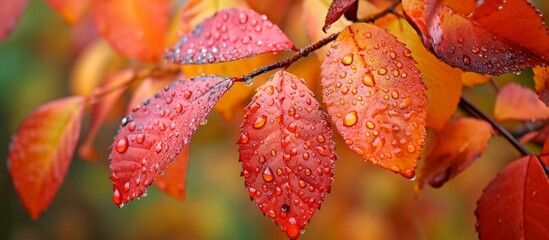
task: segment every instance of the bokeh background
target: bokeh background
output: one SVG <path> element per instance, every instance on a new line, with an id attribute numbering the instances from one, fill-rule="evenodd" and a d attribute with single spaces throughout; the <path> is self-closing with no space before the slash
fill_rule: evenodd
<path id="1" fill-rule="evenodd" d="M 50 206 L 37 221 L 31 220 L 18 198 L 4 163 L 0 164 L 0 239 L 26 240 L 41 239 L 286 239 L 285 234 L 267 218 L 262 216 L 261 212 L 249 198 L 240 175 L 241 166 L 238 160 L 238 148 L 235 142 L 239 135 L 238 127 L 244 113 L 240 109 L 232 120 L 223 120 L 220 113 L 213 111 L 208 120 L 208 124 L 199 128 L 192 140 L 186 199 L 182 202 L 168 196 L 151 186 L 147 197 L 134 201 L 119 209 L 112 203 L 112 186 L 109 179 L 107 152 L 121 115 L 113 114 L 99 135 L 97 145 L 103 156 L 99 162 L 90 163 L 76 157 L 72 163 L 64 183 Z M 426 189 L 415 196 L 412 182 L 400 176 L 365 162 L 343 144 L 340 137 L 336 137 L 339 159 L 336 163 L 334 184 L 320 211 L 316 212 L 300 239 L 476 239 L 474 209 L 483 189 L 505 164 L 518 158 L 519 154 L 502 138 L 495 136 L 490 142 L 488 150 L 466 171 L 440 189 Z M 96 36 L 88 20 L 71 28 L 41 0 L 31 0 L 15 30 L 0 45 L 0 155 L 6 159 L 10 137 L 27 114 L 43 103 L 70 94 L 69 78 L 76 58 Z M 494 89 L 489 84 L 465 90 L 466 94 L 488 112 L 493 109 Z M 533 86 L 531 70 L 518 75 L 512 74 L 499 77 L 496 81 L 499 85 L 509 81 L 518 81 L 525 85 Z M 545 13 L 549 15 L 549 2 L 541 0 L 532 2 Z M 529 145 L 532 150 L 539 151 L 539 146 Z M 505 126 L 513 126 L 517 122 L 505 122 Z"/>

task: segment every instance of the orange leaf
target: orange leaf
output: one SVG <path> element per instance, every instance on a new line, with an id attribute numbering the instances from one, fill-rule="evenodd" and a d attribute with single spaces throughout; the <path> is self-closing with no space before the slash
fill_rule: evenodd
<path id="1" fill-rule="evenodd" d="M 463 84 L 464 85 L 468 87 L 473 87 L 480 84 L 483 84 L 489 81 L 492 77 L 493 76 L 487 75 L 482 75 L 472 72 L 463 72 L 461 76 Z"/>
<path id="2" fill-rule="evenodd" d="M 122 68 L 124 63 L 124 59 L 118 55 L 108 46 L 106 42 L 102 40 L 98 40 L 89 45 L 78 57 L 71 71 L 70 82 L 71 94 L 78 95 L 87 96 L 91 95 L 94 89 L 98 87 L 107 77 L 109 75 Z"/>
<path id="3" fill-rule="evenodd" d="M 546 206 L 549 201 L 549 181 L 539 160 L 536 156 L 526 156 L 507 165 L 489 185 L 484 191 L 482 196 L 478 202 L 475 213 L 477 217 L 477 230 L 480 239 L 549 239 L 549 207 Z"/>
<path id="4" fill-rule="evenodd" d="M 141 60 L 152 61 L 158 60 L 164 49 L 164 39 L 167 31 L 170 14 L 170 8 L 172 4 L 172 0 L 92 0 L 92 13 L 98 29 L 101 34 L 115 50 L 127 57 Z"/>
<path id="5" fill-rule="evenodd" d="M 540 99 L 548 106 L 549 106 L 549 67 L 535 67 L 534 69 L 533 67 L 534 74 L 534 78 L 536 85 L 536 91 L 538 94 Z"/>
<path id="6" fill-rule="evenodd" d="M 53 199 L 66 174 L 74 153 L 80 133 L 85 97 L 74 96 L 56 100 L 43 105 L 30 114 L 22 123 L 17 132 L 11 140 L 7 164 L 15 187 L 24 206 L 33 219 L 37 219 L 49 205 Z"/>
<path id="7" fill-rule="evenodd" d="M 549 42 L 549 35 L 538 12 L 526 0 L 490 1 L 482 1 L 471 17 L 467 17 L 444 5 L 437 9 L 436 13 L 429 13 L 429 4 L 433 1 L 425 0 L 404 0 L 403 4 L 405 16 L 414 26 L 423 38 L 423 44 L 440 59 L 454 67 L 458 67 L 466 71 L 471 71 L 483 74 L 497 75 L 508 72 L 517 72 L 527 67 L 544 64 L 549 57 L 549 45 L 544 43 Z M 503 9 L 498 9 L 499 5 Z"/>
<path id="8" fill-rule="evenodd" d="M 183 201 L 185 196 L 187 171 L 188 167 L 189 153 L 189 145 L 183 147 L 180 154 L 177 155 L 173 163 L 164 170 L 164 174 L 160 174 L 154 181 L 155 186 L 167 194 L 180 200 Z"/>
<path id="9" fill-rule="evenodd" d="M 127 69 L 116 73 L 108 77 L 102 86 L 95 92 L 109 92 L 103 96 L 99 96 L 97 100 L 93 102 L 91 120 L 90 125 L 85 138 L 81 144 L 78 151 L 79 156 L 86 160 L 95 161 L 99 159 L 99 156 L 94 147 L 94 141 L 99 130 L 105 119 L 112 108 L 119 100 L 120 102 L 122 96 L 129 84 L 135 77 L 135 71 L 131 69 Z"/>
<path id="10" fill-rule="evenodd" d="M 335 148 L 329 123 L 325 119 L 325 115 L 313 95 L 305 86 L 302 80 L 291 74 L 284 71 L 279 71 L 265 84 L 261 86 L 248 107 L 241 129 L 241 134 L 238 142 L 241 160 L 243 165 L 242 175 L 251 198 L 255 201 L 263 213 L 270 217 L 287 234 L 290 239 L 296 239 L 304 227 L 310 220 L 316 209 L 320 207 L 326 193 L 330 191 L 333 178 L 333 169 L 336 157 L 334 152 Z"/>
<path id="11" fill-rule="evenodd" d="M 494 113 L 494 118 L 498 120 L 504 120 L 509 119 L 529 121 L 540 119 L 545 119 L 549 117 L 549 108 L 541 101 L 533 90 L 526 88 L 514 83 L 509 83 L 500 89 L 496 99 Z"/>
<path id="12" fill-rule="evenodd" d="M 141 104 L 133 108 L 131 113 L 121 121 L 120 130 L 114 140 L 110 157 L 111 180 L 113 184 L 113 200 L 116 205 L 121 207 L 130 200 L 145 195 L 148 187 L 157 176 L 162 172 L 190 141 L 192 135 L 200 123 L 204 121 L 216 102 L 231 86 L 233 81 L 229 78 L 216 76 L 202 76 L 189 79 L 181 79 L 165 87 L 152 97 L 146 100 Z"/>
<path id="13" fill-rule="evenodd" d="M 462 88 L 461 71 L 441 62 L 424 48 L 419 37 L 413 29 L 408 23 L 396 20 L 387 26 L 392 34 L 401 41 L 406 43 L 407 48 L 411 49 L 411 54 L 413 58 L 417 63 L 417 67 L 422 75 L 423 81 L 427 88 L 426 95 L 428 100 L 427 117 L 427 126 L 433 129 L 438 130 L 442 129 L 456 111 L 462 92 Z"/>
<path id="14" fill-rule="evenodd" d="M 27 0 L 0 0 L 0 6 L 2 6 L 0 9 L 0 42 L 9 34 L 16 25 L 18 21 L 20 16 L 25 8 L 27 4 Z"/>
<path id="15" fill-rule="evenodd" d="M 58 14 L 62 16 L 65 21 L 72 25 L 79 21 L 84 14 L 88 8 L 89 4 L 89 0 L 45 0 L 47 4 L 49 4 Z"/>
<path id="16" fill-rule="evenodd" d="M 468 167 L 484 152 L 487 147 L 488 141 L 493 135 L 493 129 L 487 122 L 480 120 L 469 118 L 462 118 L 447 124 L 441 131 L 436 133 L 432 148 L 429 151 L 415 185 L 416 191 L 422 189 L 424 184 L 428 184 L 434 187 L 439 187 L 459 174 Z"/>
<path id="17" fill-rule="evenodd" d="M 424 142 L 426 114 L 427 107 L 424 93 L 425 87 L 421 80 L 421 76 L 408 49 L 385 30 L 375 26 L 361 23 L 352 25 L 341 32 L 329 52 L 321 68 L 323 92 L 323 100 L 326 105 L 336 127 L 343 137 L 348 146 L 362 157 L 382 167 L 387 168 L 408 178 L 413 178 L 416 166 L 416 162 Z"/>

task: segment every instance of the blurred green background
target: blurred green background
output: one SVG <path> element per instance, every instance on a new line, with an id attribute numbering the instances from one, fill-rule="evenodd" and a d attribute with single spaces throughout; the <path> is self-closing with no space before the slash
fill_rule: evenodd
<path id="1" fill-rule="evenodd" d="M 115 133 L 118 121 L 109 121 L 99 136 L 104 158 L 100 162 L 90 163 L 77 158 L 73 160 L 66 178 L 52 204 L 36 222 L 32 220 L 22 206 L 14 189 L 5 165 L 0 163 L 0 239 L 179 239 L 286 239 L 285 234 L 267 218 L 263 216 L 249 197 L 240 174 L 241 165 L 238 161 L 238 149 L 235 141 L 238 137 L 238 129 L 243 113 L 237 113 L 234 120 L 224 121 L 213 111 L 206 126 L 200 127 L 192 141 L 186 201 L 180 202 L 151 187 L 147 197 L 134 201 L 119 209 L 112 203 L 112 187 L 109 179 L 107 149 Z M 300 239 L 476 239 L 474 209 L 482 190 L 505 164 L 520 156 L 502 137 L 493 137 L 486 153 L 471 167 L 441 189 L 426 189 L 415 198 L 412 181 L 367 163 L 347 148 L 338 136 L 338 153 L 340 158 L 336 163 L 334 184 L 320 211 L 316 212 Z M 0 156 L 6 156 L 10 138 L 26 115 L 43 103 L 69 94 L 68 78 L 77 55 L 90 40 L 75 32 L 41 0 L 31 0 L 16 29 L 0 45 Z M 467 90 L 464 92 L 489 112 L 493 104 L 494 90 L 487 85 Z M 501 83 L 519 78 L 523 84 L 532 85 L 531 71 L 526 71 L 520 76 L 506 75 L 497 80 Z M 535 3 L 547 13 L 549 2 L 540 0 Z"/>

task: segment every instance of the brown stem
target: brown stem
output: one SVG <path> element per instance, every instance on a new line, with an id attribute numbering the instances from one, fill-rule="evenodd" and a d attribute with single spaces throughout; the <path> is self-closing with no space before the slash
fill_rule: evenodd
<path id="1" fill-rule="evenodd" d="M 461 108 L 470 112 L 482 119 L 490 123 L 492 127 L 498 131 L 508 142 L 512 144 L 515 149 L 523 156 L 528 156 L 533 154 L 522 144 L 506 129 L 498 123 L 485 113 L 466 97 L 462 96 L 460 100 L 459 104 Z"/>
<path id="2" fill-rule="evenodd" d="M 287 67 L 301 58 L 307 56 L 311 53 L 327 44 L 332 41 L 337 37 L 339 33 L 335 33 L 337 34 L 332 34 L 325 38 L 315 43 L 305 47 L 299 50 L 296 54 L 289 58 L 267 65 L 257 69 L 253 71 L 248 74 L 238 77 L 233 78 L 233 82 L 241 82 L 246 81 L 266 72 L 273 70 L 278 68 Z"/>

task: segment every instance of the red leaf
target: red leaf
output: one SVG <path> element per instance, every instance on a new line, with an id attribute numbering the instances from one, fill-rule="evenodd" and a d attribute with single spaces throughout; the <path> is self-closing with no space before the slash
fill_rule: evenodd
<path id="1" fill-rule="evenodd" d="M 65 21 L 72 25 L 73 25 L 83 16 L 87 9 L 89 5 L 89 0 L 45 0 L 47 4 L 49 4 L 58 14 L 62 16 Z"/>
<path id="2" fill-rule="evenodd" d="M 322 66 L 322 73 L 323 99 L 335 125 L 351 149 L 366 159 L 382 167 L 387 168 L 408 178 L 413 178 L 416 165 L 416 161 L 423 145 L 425 135 L 426 107 L 425 87 L 409 50 L 385 30 L 375 26 L 361 23 L 352 25 L 339 34 Z"/>
<path id="3" fill-rule="evenodd" d="M 74 96 L 56 100 L 43 105 L 30 114 L 22 123 L 17 132 L 11 140 L 7 164 L 15 187 L 23 204 L 33 219 L 37 219 L 40 215 L 49 205 L 53 199 L 66 174 L 74 153 L 80 133 L 85 97 Z"/>
<path id="4" fill-rule="evenodd" d="M 447 124 L 441 131 L 436 133 L 432 148 L 428 153 L 415 186 L 416 191 L 420 190 L 424 184 L 428 184 L 434 187 L 439 187 L 459 174 L 473 163 L 485 150 L 488 144 L 488 140 L 492 137 L 493 133 L 491 125 L 484 121 L 470 118 L 461 118 L 453 122 Z"/>
<path id="5" fill-rule="evenodd" d="M 90 125 L 85 138 L 81 144 L 78 151 L 79 156 L 87 160 L 94 161 L 100 159 L 94 147 L 94 141 L 99 130 L 105 119 L 112 108 L 121 98 L 131 80 L 133 80 L 135 76 L 135 71 L 130 69 L 118 72 L 108 77 L 103 84 L 96 92 L 108 92 L 106 96 L 101 96 L 93 103 L 91 120 Z"/>
<path id="6" fill-rule="evenodd" d="M 326 16 L 325 23 L 322 29 L 325 31 L 329 28 L 331 24 L 338 20 L 345 13 L 346 18 L 352 21 L 357 21 L 358 0 L 334 0 L 331 5 Z"/>
<path id="7" fill-rule="evenodd" d="M 549 35 L 538 12 L 528 3 L 524 0 L 510 0 L 502 2 L 498 0 L 485 1 L 477 9 L 473 16 L 467 17 L 444 5 L 438 8 L 432 19 L 428 19 L 428 6 L 431 1 L 427 0 L 403 0 L 404 13 L 409 22 L 413 24 L 422 37 L 424 45 L 439 58 L 453 67 L 458 67 L 466 71 L 471 71 L 483 74 L 497 75 L 508 72 L 517 72 L 527 67 L 544 64 L 549 57 L 549 45 L 543 43 L 549 42 Z M 497 8 L 502 5 L 502 10 Z"/>
<path id="8" fill-rule="evenodd" d="M 98 29 L 101 34 L 109 43 L 113 48 L 126 57 L 142 60 L 153 61 L 158 60 L 164 49 L 164 39 L 167 32 L 170 14 L 170 9 L 172 0 L 92 0 L 92 13 Z"/>
<path id="9" fill-rule="evenodd" d="M 296 48 L 293 44 L 281 30 L 267 19 L 265 15 L 261 15 L 250 9 L 231 8 L 219 11 L 213 16 L 207 19 L 192 30 L 190 34 L 182 37 L 172 50 L 167 53 L 167 58 L 172 62 L 182 64 L 201 64 L 231 61 L 246 57 L 252 57 L 255 55 L 268 52 L 276 52 Z"/>
<path id="10" fill-rule="evenodd" d="M 549 118 L 549 108 L 541 101 L 533 90 L 526 88 L 514 83 L 509 83 L 500 89 L 496 99 L 494 111 L 494 118 L 498 120 L 504 120 L 509 119 L 530 121 L 538 119 L 544 119 Z"/>
<path id="11" fill-rule="evenodd" d="M 251 198 L 255 201 L 263 213 L 270 217 L 292 239 L 296 239 L 307 222 L 309 222 L 315 210 L 320 207 L 326 193 L 330 191 L 333 175 L 334 160 L 336 159 L 334 142 L 332 140 L 332 133 L 319 104 L 311 93 L 296 76 L 280 70 L 265 84 L 260 87 L 247 109 L 247 113 L 241 128 L 241 135 L 238 143 L 240 147 L 240 159 L 243 165 L 242 173 Z"/>
<path id="12" fill-rule="evenodd" d="M 507 165 L 492 182 L 488 185 L 479 201 L 475 212 L 478 221 L 477 226 L 477 231 L 481 239 L 549 239 L 549 208 L 547 204 L 549 201 L 549 181 L 537 157 L 533 156 L 526 156 Z"/>
<path id="13" fill-rule="evenodd" d="M 162 90 L 133 109 L 129 116 L 123 119 L 119 132 L 114 140 L 110 157 L 111 163 L 110 168 L 114 191 L 113 200 L 120 208 L 127 202 L 146 193 L 146 189 L 158 174 L 162 172 L 176 157 L 189 142 L 192 135 L 200 123 L 204 121 L 213 106 L 232 84 L 231 79 L 217 76 L 202 76 L 197 78 L 178 80 L 167 86 Z"/>
<path id="14" fill-rule="evenodd" d="M 164 170 L 164 174 L 159 175 L 154 181 L 155 186 L 167 194 L 180 200 L 183 201 L 185 196 L 187 171 L 188 166 L 189 154 L 189 147 L 188 145 L 182 148 L 180 155 L 179 153 L 173 163 Z"/>
<path id="15" fill-rule="evenodd" d="M 27 0 L 0 0 L 0 15 L 0 42 L 7 36 L 16 25 L 18 21 L 20 16 L 25 8 L 27 4 Z"/>
<path id="16" fill-rule="evenodd" d="M 161 90 L 164 86 L 168 85 L 174 81 L 173 75 L 169 77 L 155 78 L 148 78 L 144 79 L 140 85 L 136 89 L 133 93 L 132 97 L 128 104 L 127 114 L 131 113 L 133 108 L 138 105 L 142 102 L 151 97 L 157 92 Z M 182 79 L 186 77 L 183 74 L 174 78 L 176 79 Z"/>

